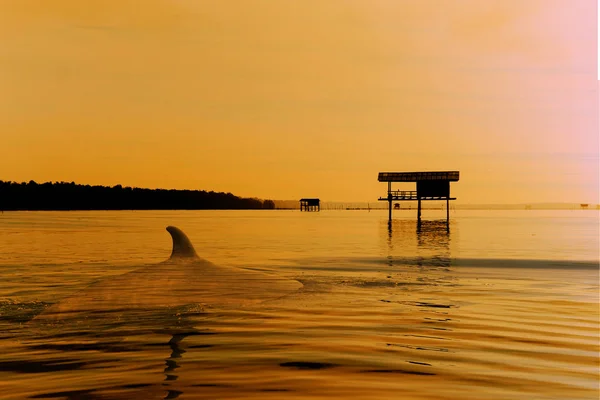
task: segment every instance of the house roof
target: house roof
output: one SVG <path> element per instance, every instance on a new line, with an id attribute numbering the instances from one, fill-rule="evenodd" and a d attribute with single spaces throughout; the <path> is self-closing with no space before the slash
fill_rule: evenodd
<path id="1" fill-rule="evenodd" d="M 459 181 L 459 171 L 425 171 L 423 172 L 379 172 L 378 181 L 383 182 L 407 182 L 428 181 L 432 180 L 443 181 Z"/>

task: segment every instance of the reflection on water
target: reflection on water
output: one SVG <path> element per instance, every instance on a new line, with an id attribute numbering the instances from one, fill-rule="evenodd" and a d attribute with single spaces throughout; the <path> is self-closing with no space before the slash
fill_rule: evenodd
<path id="1" fill-rule="evenodd" d="M 450 241 L 451 235 L 449 227 L 450 225 L 445 222 L 447 221 L 439 220 L 432 220 L 430 221 L 423 221 L 417 224 L 417 238 L 419 247 L 448 253 L 447 256 L 450 257 Z"/>
<path id="2" fill-rule="evenodd" d="M 271 214 L 287 220 L 264 220 L 251 213 L 240 228 L 245 235 L 235 236 L 230 220 L 189 213 L 180 218 L 190 226 L 188 234 L 204 257 L 226 259 L 228 254 L 236 252 L 235 264 L 244 258 L 256 260 L 244 266 L 250 270 L 267 271 L 303 283 L 302 288 L 286 296 L 247 306 L 225 308 L 188 306 L 90 310 L 92 318 L 78 318 L 71 323 L 38 325 L 30 320 L 63 298 L 81 299 L 71 304 L 94 304 L 95 296 L 114 296 L 109 304 L 117 304 L 130 293 L 146 297 L 175 275 L 180 288 L 193 271 L 182 272 L 163 264 L 146 278 L 124 281 L 122 274 L 139 268 L 139 263 L 115 267 L 109 264 L 86 263 L 3 266 L 0 290 L 0 370 L 3 386 L 0 399 L 45 399 L 324 398 L 500 399 L 515 398 L 558 399 L 597 399 L 599 351 L 598 269 L 591 263 L 554 263 L 551 270 L 543 258 L 531 263 L 500 259 L 484 260 L 483 250 L 467 264 L 458 257 L 460 238 L 476 235 L 463 226 L 481 226 L 468 221 L 452 220 L 449 232 L 444 221 L 422 221 L 420 230 L 415 219 L 394 219 L 390 231 L 386 219 L 360 214 L 323 212 L 319 215 Z M 142 249 L 126 255 L 133 259 L 143 257 L 145 244 L 168 256 L 171 247 L 164 235 L 164 215 L 145 215 L 148 221 L 124 219 L 120 229 L 132 237 L 126 246 Z M 95 252 L 124 254 L 124 240 L 110 245 L 115 226 L 91 229 L 83 226 L 61 236 L 67 242 L 104 235 L 99 245 L 85 244 Z M 181 304 L 174 290 L 161 290 L 168 304 Z M 203 290 L 185 292 L 185 298 L 202 302 Z M 121 292 L 91 290 L 97 280 Z M 212 242 L 227 243 L 229 247 L 221 252 L 210 248 Z M 326 253 L 328 247 L 345 250 L 353 256 Z M 224 293 L 227 285 L 218 285 L 211 296 Z M 250 295 L 254 288 L 240 286 L 236 291 Z M 156 242 L 149 235 L 160 222 Z M 284 240 L 272 233 L 281 230 Z"/>
<path id="3" fill-rule="evenodd" d="M 165 376 L 165 381 L 177 380 L 177 376 L 174 372 L 179 366 L 177 363 L 177 359 L 181 358 L 186 351 L 178 345 L 189 334 L 175 334 L 169 341 L 169 345 L 171 349 L 171 354 L 169 358 L 167 358 L 165 362 L 166 366 L 164 370 Z"/>
<path id="4" fill-rule="evenodd" d="M 200 334 L 199 332 L 191 332 L 189 333 L 182 333 L 173 335 L 168 343 L 171 350 L 171 354 L 165 361 L 165 367 L 164 371 L 165 377 L 165 381 L 175 381 L 179 378 L 175 370 L 181 367 L 178 362 L 186 352 L 181 344 L 182 340 L 189 336 Z M 180 397 L 178 396 L 184 392 L 177 390 L 169 389 L 164 399 L 174 399 Z"/>
<path id="5" fill-rule="evenodd" d="M 385 226 L 388 252 L 388 264 L 393 266 L 394 260 L 399 260 L 406 261 L 406 254 L 411 254 L 411 256 L 417 260 L 417 265 L 422 265 L 418 259 L 430 261 L 435 259 L 435 264 L 441 266 L 450 266 L 452 256 L 451 247 L 451 241 L 452 235 L 456 235 L 456 223 L 454 221 L 450 224 L 455 227 L 452 233 L 449 226 L 445 220 L 422 220 L 420 223 L 414 220 L 406 219 L 394 219 L 391 221 L 380 221 L 380 230 L 383 237 L 383 231 Z"/>

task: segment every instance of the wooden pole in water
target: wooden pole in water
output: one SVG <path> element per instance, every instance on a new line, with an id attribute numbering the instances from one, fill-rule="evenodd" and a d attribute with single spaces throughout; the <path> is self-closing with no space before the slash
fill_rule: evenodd
<path id="1" fill-rule="evenodd" d="M 421 198 L 422 197 L 418 196 L 418 222 L 419 226 L 421 222 Z"/>
<path id="2" fill-rule="evenodd" d="M 447 219 L 447 225 L 449 228 L 449 195 L 446 199 L 446 203 Z"/>
<path id="3" fill-rule="evenodd" d="M 392 201 L 391 186 L 391 182 L 388 182 L 388 194 L 389 212 L 389 223 L 391 223 L 392 219 Z"/>

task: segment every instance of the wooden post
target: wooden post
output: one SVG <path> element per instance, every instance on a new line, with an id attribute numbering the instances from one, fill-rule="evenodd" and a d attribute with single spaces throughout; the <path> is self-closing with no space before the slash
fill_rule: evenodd
<path id="1" fill-rule="evenodd" d="M 449 228 L 449 195 L 446 199 L 447 217 L 447 225 Z"/>
<path id="2" fill-rule="evenodd" d="M 417 193 L 418 199 L 418 223 L 420 226 L 421 220 L 421 198 Z"/>
<path id="3" fill-rule="evenodd" d="M 389 222 L 391 225 L 392 217 L 392 199 L 391 186 L 391 182 L 388 182 L 388 194 L 389 212 Z"/>

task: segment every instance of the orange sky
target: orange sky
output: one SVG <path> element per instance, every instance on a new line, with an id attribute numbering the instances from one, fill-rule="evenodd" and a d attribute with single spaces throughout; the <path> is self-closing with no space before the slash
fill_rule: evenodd
<path id="1" fill-rule="evenodd" d="M 599 145 L 596 0 L 329 0 L 278 1 L 266 0 L 225 1 L 175 0 L 0 0 L 0 180 L 72 181 L 93 184 L 228 191 L 238 195 L 282 199 L 315 196 L 325 200 L 372 201 L 384 193 L 387 185 L 376 182 L 378 171 L 461 170 L 461 181 L 451 186 L 461 203 L 554 201 L 599 202 Z"/>

